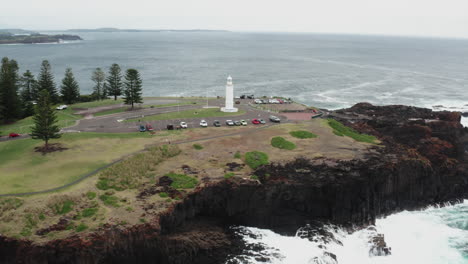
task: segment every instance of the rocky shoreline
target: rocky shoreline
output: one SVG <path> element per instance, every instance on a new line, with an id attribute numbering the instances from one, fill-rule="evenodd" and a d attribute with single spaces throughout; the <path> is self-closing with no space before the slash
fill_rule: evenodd
<path id="1" fill-rule="evenodd" d="M 82 40 L 81 36 L 75 35 L 68 35 L 66 34 L 56 35 L 36 34 L 26 35 L 0 34 L 0 44 L 34 44 L 55 43 L 59 43 L 63 41 L 73 41 Z"/>
<path id="2" fill-rule="evenodd" d="M 285 234 L 293 234 L 298 228 L 318 221 L 347 226 L 356 225 L 365 227 L 373 223 L 376 218 L 404 210 L 418 209 L 428 205 L 468 198 L 468 164 L 466 155 L 468 132 L 460 123 L 461 114 L 453 112 L 434 112 L 428 109 L 404 106 L 389 106 L 379 107 L 361 103 L 350 108 L 332 112 L 330 116 L 361 132 L 377 136 L 382 142 L 381 146 L 375 146 L 375 151 L 363 160 L 344 161 L 318 158 L 310 160 L 306 156 L 285 164 L 272 164 L 261 167 L 256 171 L 259 181 L 247 179 L 232 179 L 202 184 L 182 201 L 174 205 L 151 222 L 127 228 L 107 225 L 86 238 L 76 237 L 52 241 L 42 245 L 36 245 L 29 241 L 0 236 L 0 263 L 223 263 L 229 254 L 239 253 L 243 245 L 228 227 L 232 225 L 243 225 L 270 229 Z"/>

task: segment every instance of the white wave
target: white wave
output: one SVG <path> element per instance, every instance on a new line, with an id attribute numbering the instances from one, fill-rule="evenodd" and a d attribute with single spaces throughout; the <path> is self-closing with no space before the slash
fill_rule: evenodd
<path id="1" fill-rule="evenodd" d="M 246 252 L 245 256 L 233 258 L 239 261 L 227 263 L 265 263 L 265 258 L 267 263 L 280 264 L 331 264 L 336 263 L 326 252 L 335 254 L 339 264 L 454 264 L 468 264 L 468 200 L 458 205 L 442 207 L 430 207 L 425 210 L 411 212 L 405 211 L 382 219 L 378 219 L 376 223 L 377 232 L 384 234 L 387 246 L 391 247 L 392 254 L 388 256 L 371 256 L 370 252 L 369 237 L 376 231 L 362 230 L 349 234 L 344 229 L 337 229 L 330 226 L 325 227 L 339 242 L 324 243 L 324 239 L 319 238 L 314 242 L 298 237 L 281 236 L 269 230 L 254 228 L 243 228 L 255 235 L 243 237 L 247 245 L 262 245 L 264 249 L 257 253 L 257 258 Z M 258 260 L 259 255 L 264 257 L 262 261 Z"/>

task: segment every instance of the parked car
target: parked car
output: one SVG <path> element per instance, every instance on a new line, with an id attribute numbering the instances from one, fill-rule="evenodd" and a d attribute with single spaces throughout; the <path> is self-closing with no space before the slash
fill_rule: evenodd
<path id="1" fill-rule="evenodd" d="M 263 119 L 259 119 L 260 123 L 262 124 L 266 124 L 266 121 Z"/>
<path id="2" fill-rule="evenodd" d="M 10 133 L 9 136 L 9 138 L 13 138 L 18 137 L 21 135 L 17 133 Z"/>
<path id="3" fill-rule="evenodd" d="M 272 115 L 272 116 L 269 117 L 270 121 L 273 122 L 279 123 L 281 120 L 281 119 L 277 117 Z"/>
<path id="4" fill-rule="evenodd" d="M 56 109 L 57 110 L 63 110 L 67 109 L 68 106 L 66 105 L 59 105 L 61 106 L 57 106 Z"/>
<path id="5" fill-rule="evenodd" d="M 247 126 L 247 122 L 244 120 L 240 120 L 241 125 L 243 126 Z"/>
<path id="6" fill-rule="evenodd" d="M 170 124 L 169 124 L 166 126 L 167 130 L 174 130 L 174 125 Z"/>
<path id="7" fill-rule="evenodd" d="M 200 122 L 200 126 L 203 127 L 207 127 L 208 125 L 208 124 L 205 120 L 201 120 Z"/>
<path id="8" fill-rule="evenodd" d="M 284 100 L 280 99 L 276 100 L 281 104 L 285 103 L 284 102 Z"/>
<path id="9" fill-rule="evenodd" d="M 219 120 L 215 120 L 213 124 L 215 127 L 220 127 L 221 125 L 220 121 Z"/>
<path id="10" fill-rule="evenodd" d="M 180 121 L 180 127 L 186 129 L 184 128 L 188 128 L 188 127 L 187 123 L 182 121 L 181 123 Z"/>
<path id="11" fill-rule="evenodd" d="M 248 95 L 247 98 L 250 99 L 254 99 L 254 95 L 252 94 L 253 95 Z"/>
<path id="12" fill-rule="evenodd" d="M 235 123 L 234 124 L 237 126 L 241 126 L 241 122 L 237 120 L 233 122 Z"/>
<path id="13" fill-rule="evenodd" d="M 263 101 L 260 99 L 256 99 L 255 98 L 254 103 L 259 104 L 263 104 Z"/>
<path id="14" fill-rule="evenodd" d="M 149 131 L 153 131 L 154 130 L 152 126 L 150 124 L 146 124 L 146 130 Z"/>
<path id="15" fill-rule="evenodd" d="M 261 124 L 261 123 L 258 119 L 254 119 L 250 122 L 252 122 L 252 124 Z"/>
<path id="16" fill-rule="evenodd" d="M 146 130 L 146 129 L 145 125 L 140 125 L 139 128 L 140 133 L 141 132 L 145 132 Z"/>
<path id="17" fill-rule="evenodd" d="M 235 125 L 233 121 L 231 120 L 226 120 L 226 125 L 230 126 L 234 126 Z"/>

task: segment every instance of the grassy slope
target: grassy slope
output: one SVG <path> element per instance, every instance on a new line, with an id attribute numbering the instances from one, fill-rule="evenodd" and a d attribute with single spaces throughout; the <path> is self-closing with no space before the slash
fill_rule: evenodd
<path id="1" fill-rule="evenodd" d="M 203 118 L 212 117 L 233 116 L 242 115 L 246 112 L 241 110 L 236 113 L 228 113 L 222 112 L 216 108 L 208 108 L 206 109 L 191 109 L 178 112 L 165 113 L 157 115 L 148 116 L 140 119 L 141 121 L 162 120 L 178 119 L 187 118 L 187 119 L 192 118 Z M 129 119 L 125 122 L 134 122 L 139 119 Z"/>
<path id="2" fill-rule="evenodd" d="M 157 136 L 152 136 L 146 133 L 111 134 L 91 133 L 64 134 L 61 139 L 53 140 L 52 143 L 61 143 L 69 150 L 44 155 L 34 152 L 34 147 L 39 146 L 43 143 L 37 140 L 26 139 L 4 142 L 0 143 L 0 176 L 0 194 L 22 192 L 37 191 L 60 186 L 76 179 L 85 174 L 121 157 L 144 148 L 148 144 L 155 143 L 172 132 L 168 132 Z M 172 134 L 181 134 L 177 132 Z"/>
<path id="3" fill-rule="evenodd" d="M 333 133 L 338 136 L 346 136 L 352 138 L 357 141 L 362 142 L 370 143 L 373 144 L 377 144 L 378 142 L 377 138 L 371 135 L 363 134 L 361 134 L 353 129 L 344 125 L 338 121 L 337 121 L 333 119 L 328 119 L 327 121 L 329 126 L 333 129 Z"/>
<path id="4" fill-rule="evenodd" d="M 111 99 L 105 99 L 107 100 L 96 101 L 81 103 L 70 105 L 70 107 L 74 109 L 81 108 L 91 108 L 95 107 L 104 106 L 110 105 L 119 104 L 123 103 L 123 99 L 119 99 L 115 100 Z"/>
<path id="5" fill-rule="evenodd" d="M 27 117 L 12 124 L 0 125 L 0 135 L 6 135 L 12 132 L 21 134 L 30 133 L 34 123 L 32 117 Z M 59 127 L 65 127 L 73 125 L 75 121 L 81 118 L 81 117 L 77 115 L 73 115 L 73 110 L 69 109 L 58 111 L 57 112 L 58 123 Z"/>

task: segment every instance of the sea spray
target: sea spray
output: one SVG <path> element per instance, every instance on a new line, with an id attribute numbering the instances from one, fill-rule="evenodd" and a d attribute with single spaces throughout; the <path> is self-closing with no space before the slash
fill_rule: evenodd
<path id="1" fill-rule="evenodd" d="M 416 263 L 427 264 L 468 264 L 468 200 L 458 204 L 441 207 L 435 206 L 419 211 L 406 211 L 383 218 L 377 220 L 375 228 L 368 228 L 350 233 L 346 230 L 332 225 L 323 225 L 322 230 L 310 238 L 310 232 L 304 233 L 304 227 L 299 229 L 296 236 L 283 236 L 269 230 L 247 227 L 237 227 L 239 232 L 241 232 L 247 248 L 243 254 L 230 259 L 227 263 L 244 263 L 305 264 L 357 264 L 412 264 Z M 386 256 L 376 256 L 369 239 L 377 234 L 383 234 L 386 243 L 391 249 L 391 254 Z"/>

